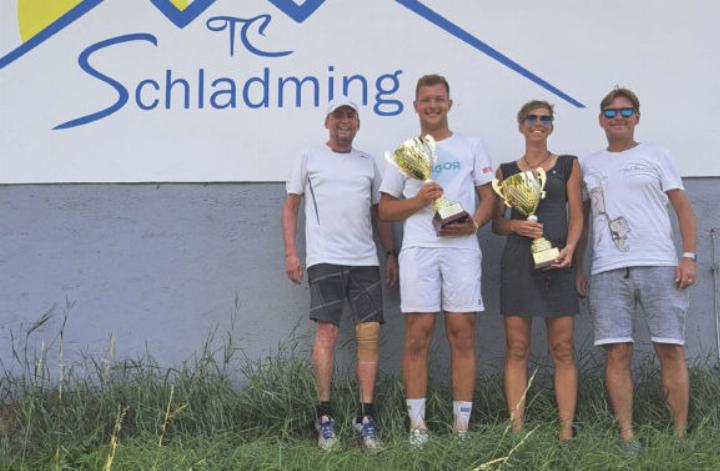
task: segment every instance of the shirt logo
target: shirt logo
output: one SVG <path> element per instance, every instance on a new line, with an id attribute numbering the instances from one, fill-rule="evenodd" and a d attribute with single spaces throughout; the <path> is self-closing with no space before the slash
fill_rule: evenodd
<path id="1" fill-rule="evenodd" d="M 438 164 L 433 167 L 433 175 L 437 175 L 444 171 L 449 171 L 458 170 L 462 167 L 460 161 L 455 161 L 453 162 L 449 162 Z"/>

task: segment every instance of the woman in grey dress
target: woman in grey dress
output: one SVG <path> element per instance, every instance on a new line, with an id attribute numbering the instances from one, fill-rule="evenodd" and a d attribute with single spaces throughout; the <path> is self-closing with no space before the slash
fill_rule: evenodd
<path id="1" fill-rule="evenodd" d="M 547 175 L 546 196 L 540 203 L 536 212 L 538 222 L 530 221 L 514 209 L 507 211 L 502 200 L 498 199 L 493 221 L 493 233 L 507 236 L 501 263 L 501 312 L 504 317 L 506 348 L 504 368 L 504 384 L 507 405 L 513 424 L 513 432 L 519 432 L 523 425 L 527 379 L 527 361 L 530 348 L 532 317 L 541 317 L 545 320 L 549 348 L 555 370 L 554 383 L 560 426 L 559 437 L 563 442 L 573 437 L 572 424 L 576 406 L 577 378 L 573 342 L 573 316 L 579 311 L 574 282 L 575 278 L 572 266 L 573 254 L 583 227 L 580 168 L 576 156 L 558 155 L 548 150 L 547 141 L 553 130 L 553 106 L 544 101 L 531 101 L 523 106 L 517 116 L 519 130 L 525 140 L 525 153 L 520 159 L 501 165 L 497 172 L 498 179 L 502 180 L 514 174 L 542 167 Z M 561 252 L 553 265 L 545 269 L 535 270 L 530 249 L 531 240 L 544 235 Z"/>

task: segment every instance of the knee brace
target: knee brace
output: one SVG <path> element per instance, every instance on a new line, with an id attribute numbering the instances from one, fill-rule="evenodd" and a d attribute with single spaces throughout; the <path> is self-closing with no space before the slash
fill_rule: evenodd
<path id="1" fill-rule="evenodd" d="M 380 324 L 377 322 L 358 323 L 355 327 L 357 343 L 357 358 L 359 362 L 377 362 L 379 358 L 379 338 Z"/>

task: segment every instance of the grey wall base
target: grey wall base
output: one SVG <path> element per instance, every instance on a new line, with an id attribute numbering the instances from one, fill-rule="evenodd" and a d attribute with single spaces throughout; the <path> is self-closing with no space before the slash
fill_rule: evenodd
<path id="1" fill-rule="evenodd" d="M 285 196 L 283 184 L 146 184 L 0 185 L 0 358 L 7 368 L 13 365 L 11 333 L 18 347 L 27 331 L 42 314 L 52 309 L 52 317 L 29 337 L 31 351 L 45 347 L 53 358 L 59 347 L 57 338 L 69 300 L 71 304 L 64 334 L 66 362 L 84 355 L 105 356 L 112 335 L 115 359 L 136 358 L 148 352 L 163 366 L 175 366 L 193 357 L 214 329 L 222 335 L 230 331 L 248 358 L 262 358 L 293 337 L 305 352 L 312 342 L 313 323 L 307 319 L 308 284 L 292 285 L 285 276 L 279 213 Z M 686 179 L 687 190 L 698 215 L 699 280 L 691 292 L 692 307 L 688 328 L 688 357 L 708 356 L 717 359 L 715 294 L 718 286 L 712 272 L 714 248 L 710 230 L 720 227 L 720 186 L 717 178 Z M 498 312 L 499 259 L 504 241 L 485 228 L 479 233 L 483 252 L 483 293 L 487 310 L 477 318 L 477 341 L 481 369 L 501 368 L 504 346 L 502 319 Z M 397 288 L 386 292 L 386 325 L 382 332 L 382 369 L 387 372 L 399 372 L 402 347 L 403 324 Z M 446 374 L 449 357 L 441 321 L 437 325 L 431 367 Z M 580 352 L 593 352 L 589 317 L 584 311 L 576 321 L 576 346 Z M 547 356 L 543 324 L 535 322 L 532 354 L 541 361 Z M 353 357 L 352 329 L 345 323 L 339 357 L 348 367 Z M 638 349 L 650 351 L 646 333 L 641 333 Z"/>

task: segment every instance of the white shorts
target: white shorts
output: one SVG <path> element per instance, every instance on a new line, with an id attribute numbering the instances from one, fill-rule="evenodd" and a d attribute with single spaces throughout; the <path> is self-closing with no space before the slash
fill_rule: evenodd
<path id="1" fill-rule="evenodd" d="M 405 313 L 423 313 L 444 311 L 449 312 L 476 312 L 484 310 L 481 294 L 481 265 L 482 255 L 479 250 L 442 247 L 404 247 L 399 255 L 400 277 L 401 311 Z"/>

